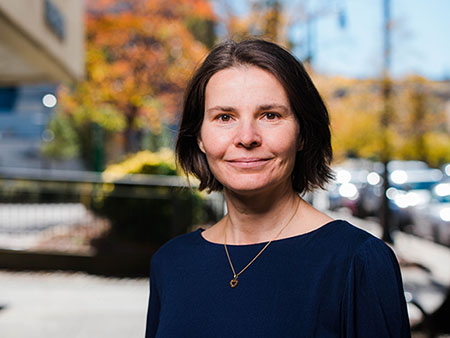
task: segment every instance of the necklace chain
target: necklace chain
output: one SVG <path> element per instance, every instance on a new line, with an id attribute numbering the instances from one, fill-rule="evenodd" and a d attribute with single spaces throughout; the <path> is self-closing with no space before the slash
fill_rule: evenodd
<path id="1" fill-rule="evenodd" d="M 276 236 L 267 243 L 265 245 L 255 257 L 243 268 L 240 272 L 236 273 L 229 254 L 226 243 L 226 229 L 227 225 L 230 220 L 227 214 L 227 219 L 225 223 L 224 230 L 224 246 L 225 250 L 231 269 L 233 273 L 233 278 L 230 282 L 230 286 L 233 288 L 237 286 L 238 282 L 238 277 L 257 259 L 266 249 L 271 243 L 274 240 L 279 237 L 282 232 L 290 223 L 296 214 L 300 204 L 301 199 L 299 197 L 298 202 L 294 211 L 287 222 L 281 229 Z"/>

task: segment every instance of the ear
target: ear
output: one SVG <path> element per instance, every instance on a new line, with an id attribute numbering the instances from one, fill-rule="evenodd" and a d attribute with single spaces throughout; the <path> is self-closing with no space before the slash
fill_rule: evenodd
<path id="1" fill-rule="evenodd" d="M 204 153 L 205 153 L 205 149 L 200 135 L 199 137 L 198 135 L 197 139 L 197 143 L 200 150 Z"/>

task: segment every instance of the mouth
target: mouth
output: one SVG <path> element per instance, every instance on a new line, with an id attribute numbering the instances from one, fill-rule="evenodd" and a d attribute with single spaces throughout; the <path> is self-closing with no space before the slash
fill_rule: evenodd
<path id="1" fill-rule="evenodd" d="M 264 165 L 269 161 L 270 161 L 270 158 L 237 158 L 235 159 L 227 160 L 228 163 L 234 167 L 239 168 L 248 169 L 252 169 L 260 167 Z"/>

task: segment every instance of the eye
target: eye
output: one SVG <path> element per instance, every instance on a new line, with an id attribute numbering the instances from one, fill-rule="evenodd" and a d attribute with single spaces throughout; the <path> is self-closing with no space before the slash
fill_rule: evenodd
<path id="1" fill-rule="evenodd" d="M 269 120 L 274 120 L 280 117 L 281 116 L 277 113 L 271 112 L 266 112 L 264 115 L 265 118 Z"/>
<path id="2" fill-rule="evenodd" d="M 227 114 L 221 114 L 217 116 L 217 119 L 223 122 L 229 122 L 231 120 L 231 116 Z"/>

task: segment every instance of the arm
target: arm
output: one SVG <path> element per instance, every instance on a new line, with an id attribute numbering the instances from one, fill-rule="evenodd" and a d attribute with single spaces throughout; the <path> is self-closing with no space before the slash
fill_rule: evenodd
<path id="1" fill-rule="evenodd" d="M 159 293 L 158 293 L 155 263 L 153 259 L 152 260 L 150 271 L 150 289 L 148 310 L 147 312 L 146 333 L 145 338 L 152 338 L 156 336 L 157 329 L 159 321 L 160 303 Z"/>
<path id="2" fill-rule="evenodd" d="M 380 240 L 373 238 L 366 241 L 357 252 L 350 267 L 347 278 L 347 282 L 343 298 L 341 310 L 342 311 L 341 332 L 341 337 L 352 338 L 411 338 L 410 329 L 399 266 L 395 256 L 391 249 Z"/>

